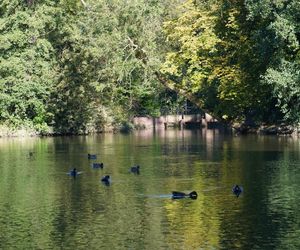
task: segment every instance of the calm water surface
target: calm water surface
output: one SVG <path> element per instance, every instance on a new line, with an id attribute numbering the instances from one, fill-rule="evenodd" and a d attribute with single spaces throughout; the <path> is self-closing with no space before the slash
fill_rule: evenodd
<path id="1" fill-rule="evenodd" d="M 52 138 L 0 139 L 0 249 L 281 249 L 300 249 L 300 166 L 300 141 L 289 138 L 248 136 L 242 137 L 223 136 L 216 131 L 186 131 L 169 130 L 154 133 L 147 131 L 127 135 L 111 134 L 92 136 Z M 173 190 L 188 192 L 194 190 L 198 192 L 198 200 L 185 199 L 173 200 L 169 196 Z M 242 184 L 244 192 L 238 199 L 230 192 L 234 183 Z M 111 186 L 104 186 L 99 179 L 106 174 L 113 176 Z M 84 172 L 75 179 L 65 174 L 74 167 Z M 140 175 L 129 174 L 129 168 L 138 163 L 141 167 Z M 92 162 L 104 162 L 104 169 L 94 169 L 90 166 Z M 98 160 L 87 160 L 87 153 L 97 154 Z M 31 158 L 28 153 L 34 152 Z"/>

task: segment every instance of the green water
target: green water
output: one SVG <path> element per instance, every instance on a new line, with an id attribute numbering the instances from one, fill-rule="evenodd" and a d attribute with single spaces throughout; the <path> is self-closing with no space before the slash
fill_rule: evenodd
<path id="1" fill-rule="evenodd" d="M 169 130 L 154 133 L 147 131 L 127 135 L 115 134 L 75 137 L 0 139 L 0 249 L 281 249 L 300 249 L 300 179 L 300 140 L 289 138 L 248 136 L 236 137 L 222 135 L 215 131 L 187 131 Z M 195 190 L 198 194 L 198 200 L 185 199 L 172 200 L 169 195 L 175 190 L 187 192 Z M 242 184 L 244 191 L 238 199 L 230 192 L 234 183 Z M 111 186 L 104 186 L 99 179 L 106 174 L 112 175 Z M 73 166 L 83 173 L 74 179 L 66 174 Z M 141 167 L 140 175 L 135 175 L 129 172 L 130 167 L 138 163 Z M 90 166 L 92 162 L 104 162 L 104 169 L 94 169 Z M 97 154 L 98 160 L 87 160 L 87 153 Z M 33 152 L 33 156 L 29 156 L 29 152 Z"/>

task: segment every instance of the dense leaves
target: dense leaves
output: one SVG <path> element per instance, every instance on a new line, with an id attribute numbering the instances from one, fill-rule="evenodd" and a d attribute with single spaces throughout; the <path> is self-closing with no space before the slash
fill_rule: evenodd
<path id="1" fill-rule="evenodd" d="M 94 1 L 59 1 L 49 0 L 47 1 L 5 1 L 1 3 L 1 41 L 0 48 L 1 62 L 0 66 L 1 78 L 0 121 L 9 123 L 18 126 L 27 122 L 37 128 L 36 124 L 53 126 L 56 131 L 66 133 L 84 132 L 95 126 L 101 130 L 106 123 L 120 123 L 130 119 L 135 114 L 160 114 L 159 96 L 166 91 L 156 78 L 154 72 L 158 70 L 163 54 L 162 23 L 176 1 L 114 1 L 110 0 Z"/>
<path id="2" fill-rule="evenodd" d="M 262 81 L 272 86 L 272 93 L 276 101 L 276 105 L 283 115 L 284 120 L 290 123 L 300 123 L 300 117 L 299 109 L 300 101 L 300 80 L 299 76 L 300 64 L 299 58 L 300 24 L 300 5 L 299 1 L 283 1 L 274 2 L 270 1 L 261 1 L 262 5 L 258 5 L 255 1 L 247 1 L 247 6 L 249 10 L 249 18 L 254 21 L 257 25 L 253 32 L 254 36 L 257 41 L 256 48 L 263 51 L 263 57 L 259 59 L 262 63 L 266 63 L 266 70 L 261 74 Z"/>
<path id="3" fill-rule="evenodd" d="M 52 87 L 56 81 L 56 72 L 54 50 L 48 38 L 48 33 L 55 25 L 55 18 L 48 18 L 55 15 L 56 9 L 45 4 L 34 9 L 29 8 L 25 3 L 19 3 L 16 1 L 5 1 L 0 4 L 0 8 L 2 15 L 0 21 L 0 73 L 1 77 L 0 82 L 0 120 L 15 124 L 20 124 L 26 122 L 31 122 L 38 126 L 44 126 L 50 115 L 47 110 L 47 103 Z"/>
<path id="4" fill-rule="evenodd" d="M 135 115 L 158 115 L 182 110 L 187 98 L 204 110 L 226 122 L 243 121 L 254 123 L 267 122 L 271 123 L 282 122 L 297 124 L 300 120 L 300 55 L 299 48 L 300 30 L 300 5 L 297 0 L 263 1 L 245 0 L 185 0 L 169 0 L 165 1 L 151 0 L 66 0 L 58 1 L 52 0 L 34 1 L 2 0 L 0 7 L 0 123 L 18 127 L 24 125 L 43 131 L 52 127 L 56 132 L 69 133 L 87 132 L 94 129 L 101 130 L 108 124 L 115 126 L 130 120 Z"/>
<path id="5" fill-rule="evenodd" d="M 197 97 L 202 106 L 214 114 L 226 120 L 232 121 L 237 120 L 241 121 L 272 122 L 281 121 L 284 117 L 287 122 L 299 122 L 298 110 L 299 104 L 299 55 L 299 3 L 295 1 L 278 1 L 276 4 L 269 0 L 261 1 L 214 1 L 210 1 L 186 1 L 181 14 L 173 20 L 166 23 L 166 33 L 172 49 L 167 55 L 162 71 L 170 80 L 169 85 L 175 85 L 177 89 L 182 90 Z"/>

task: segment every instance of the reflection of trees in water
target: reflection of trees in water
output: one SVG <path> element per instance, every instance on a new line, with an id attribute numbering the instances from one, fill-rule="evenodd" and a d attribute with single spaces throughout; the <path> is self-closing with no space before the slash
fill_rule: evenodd
<path id="1" fill-rule="evenodd" d="M 0 244 L 3 248 L 9 247 L 17 249 L 34 249 L 38 246 L 53 247 L 50 236 L 54 229 L 51 223 L 53 218 L 54 208 L 57 204 L 56 197 L 59 187 L 55 185 L 52 178 L 48 178 L 48 173 L 53 173 L 52 169 L 53 165 L 44 158 L 45 153 L 49 150 L 49 146 L 45 141 L 38 138 L 28 138 L 28 140 L 18 139 L 10 140 L 5 143 L 6 147 L 1 148 L 0 157 L 1 173 L 0 184 L 1 188 L 0 203 L 0 219 L 2 222 L 0 226 L 1 233 Z M 27 157 L 29 151 L 35 151 L 35 158 L 30 158 Z M 6 203 L 6 206 L 1 206 Z"/>
<path id="2" fill-rule="evenodd" d="M 278 248 L 285 249 L 288 245 L 292 249 L 300 248 L 300 242 L 299 238 L 300 234 L 298 228 L 300 217 L 299 208 L 298 210 L 300 199 L 300 192 L 298 187 L 299 179 L 299 170 L 298 166 L 299 156 L 292 151 L 287 147 L 285 151 L 284 150 L 277 161 L 272 161 L 268 164 L 268 168 L 273 170 L 271 173 L 272 178 L 268 178 L 269 182 L 267 192 L 268 198 L 267 216 L 271 218 L 273 226 L 275 227 L 277 232 L 276 235 Z"/>
<path id="3" fill-rule="evenodd" d="M 244 188 L 244 197 L 232 201 L 229 205 L 231 209 L 225 207 L 227 214 L 223 215 L 221 227 L 225 239 L 231 239 L 222 243 L 226 248 L 230 248 L 233 244 L 242 249 L 251 249 L 259 247 L 264 248 L 293 249 L 295 246 L 299 246 L 299 241 L 294 239 L 297 233 L 290 234 L 286 232 L 294 232 L 296 218 L 299 218 L 296 207 L 299 202 L 298 195 L 290 190 L 296 190 L 298 185 L 295 176 L 295 172 L 290 171 L 289 166 L 292 159 L 291 154 L 299 160 L 299 156 L 295 156 L 293 152 L 295 149 L 293 143 L 290 148 L 278 138 L 274 137 L 242 137 L 233 139 L 228 151 L 224 153 L 223 168 L 228 178 L 234 183 L 238 182 L 243 184 Z M 290 245 L 292 248 L 285 248 Z"/>
<path id="4" fill-rule="evenodd" d="M 179 131 L 168 136 L 140 137 L 136 135 L 113 135 L 89 137 L 59 138 L 29 140 L 28 144 L 9 142 L 6 147 L 0 147 L 0 166 L 1 176 L 0 211 L 1 229 L 0 246 L 13 245 L 17 248 L 74 248 L 82 246 L 117 249 L 156 249 L 197 249 L 201 248 L 232 249 L 253 249 L 258 246 L 284 249 L 287 245 L 297 250 L 299 236 L 298 227 L 299 215 L 297 207 L 299 203 L 298 180 L 298 163 L 299 159 L 298 144 L 289 144 L 271 139 L 254 139 L 250 137 L 228 138 L 217 135 L 206 137 L 201 133 Z M 169 198 L 150 198 L 151 194 L 169 194 L 173 191 L 187 191 L 197 190 L 198 200 L 173 200 Z M 96 152 L 105 164 L 104 169 L 98 172 L 89 167 L 85 151 Z M 81 167 L 84 173 L 74 180 L 64 173 L 74 164 Z M 244 193 L 237 199 L 231 192 L 232 185 L 237 183 L 244 187 Z M 109 188 L 100 184 L 100 177 L 106 174 L 112 175 L 112 184 Z M 129 174 L 129 168 L 135 164 L 141 165 L 141 174 L 137 176 Z M 35 152 L 35 159 L 27 159 L 29 150 Z"/>
<path id="5" fill-rule="evenodd" d="M 168 233 L 165 235 L 170 249 L 177 249 L 179 245 L 187 249 L 198 249 L 202 248 L 206 249 L 215 248 L 219 248 L 219 222 L 217 217 L 218 207 L 218 203 L 212 204 L 211 198 L 206 196 L 201 192 L 197 200 L 198 201 L 186 200 L 174 201 L 165 203 L 165 211 L 166 217 L 163 222 L 168 225 Z M 198 179 L 193 182 L 192 187 L 196 190 L 202 190 L 206 188 L 202 180 Z"/>

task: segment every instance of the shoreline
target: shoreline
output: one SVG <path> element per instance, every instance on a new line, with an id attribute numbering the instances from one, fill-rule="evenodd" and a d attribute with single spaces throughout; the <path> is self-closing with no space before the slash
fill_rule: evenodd
<path id="1" fill-rule="evenodd" d="M 291 125 L 282 124 L 278 125 L 261 125 L 257 126 L 241 124 L 234 124 L 232 127 L 232 131 L 233 129 L 235 134 L 252 134 L 263 135 L 284 136 L 298 137 L 300 136 L 300 132 L 299 128 Z"/>
<path id="2" fill-rule="evenodd" d="M 47 131 L 40 132 L 36 130 L 31 128 L 27 128 L 23 127 L 18 129 L 14 128 L 10 128 L 4 125 L 0 126 L 0 139 L 3 138 L 24 138 L 29 137 L 27 138 L 38 137 L 53 137 L 74 136 L 85 135 L 96 134 L 111 133 L 115 133 L 116 129 L 110 128 L 106 128 L 100 131 L 93 130 L 88 132 L 80 132 L 76 133 L 72 132 L 56 132 L 52 130 L 54 129 L 50 129 Z"/>
<path id="3" fill-rule="evenodd" d="M 29 128 L 19 128 L 21 129 L 10 128 L 6 126 L 0 126 L 0 138 L 19 138 L 46 137 L 53 137 L 76 136 L 89 135 L 98 134 L 117 133 L 128 132 L 132 132 L 152 129 L 150 128 L 145 128 L 137 127 L 127 131 L 126 129 L 125 131 L 121 128 L 113 128 L 111 127 L 98 131 L 95 130 L 87 132 L 80 132 L 76 133 L 72 132 L 55 132 L 50 130 L 46 132 L 39 132 L 33 129 Z M 281 136 L 285 136 L 299 138 L 300 136 L 300 132 L 299 128 L 289 125 L 269 125 L 251 126 L 243 124 L 237 124 L 237 123 L 228 128 L 226 128 L 221 126 L 216 128 L 207 128 L 201 127 L 197 128 L 191 128 L 196 130 L 201 129 L 207 129 L 211 130 L 213 129 L 222 131 L 225 133 L 231 133 L 236 136 L 239 135 L 264 135 Z M 182 129 L 177 127 L 167 129 Z"/>

